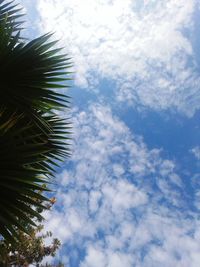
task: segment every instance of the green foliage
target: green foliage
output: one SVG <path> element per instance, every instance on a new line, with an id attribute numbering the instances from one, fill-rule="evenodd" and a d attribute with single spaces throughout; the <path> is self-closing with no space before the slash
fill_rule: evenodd
<path id="1" fill-rule="evenodd" d="M 70 155 L 69 144 L 71 127 L 69 121 L 59 117 L 59 111 L 69 107 L 69 97 L 59 92 L 62 88 L 66 88 L 70 73 L 67 69 L 71 67 L 70 58 L 66 55 L 58 54 L 61 50 L 54 47 L 56 42 L 49 41 L 52 34 L 46 34 L 27 43 L 20 36 L 20 30 L 23 23 L 19 20 L 22 16 L 20 10 L 14 1 L 9 2 L 0 0 L 0 85 L 0 179 L 0 233 L 8 244 L 15 242 L 20 238 L 19 231 L 28 234 L 26 224 L 34 228 L 36 219 L 43 218 L 36 208 L 46 208 L 40 201 L 48 201 L 39 190 L 48 191 L 47 187 L 43 188 L 43 184 L 47 185 L 51 183 L 58 163 Z"/>
<path id="2" fill-rule="evenodd" d="M 27 233 L 16 228 L 17 236 L 18 234 L 18 239 L 13 243 L 8 244 L 5 240 L 0 240 L 0 267 L 11 267 L 9 266 L 18 267 L 23 267 L 31 265 L 39 267 L 64 267 L 63 263 L 58 263 L 57 265 L 53 265 L 48 263 L 44 264 L 40 263 L 48 256 L 55 257 L 57 251 L 61 244 L 57 238 L 50 239 L 52 238 L 52 233 L 48 231 L 48 232 L 44 233 L 43 225 L 41 224 L 43 219 L 41 218 L 36 221 L 40 224 L 36 227 L 34 227 L 29 224 L 23 225 Z M 42 204 L 42 208 L 37 208 L 37 212 L 40 214 L 46 209 L 50 210 L 56 201 L 56 197 L 51 197 L 48 202 L 38 199 L 38 198 L 34 200 L 39 204 Z M 48 244 L 51 240 L 51 242 L 48 246 L 46 243 L 46 239 L 48 239 Z M 32 219 L 35 216 L 31 216 Z"/>
<path id="3" fill-rule="evenodd" d="M 54 257 L 56 252 L 60 245 L 60 242 L 57 238 L 53 239 L 50 245 L 45 245 L 45 239 L 52 237 L 51 231 L 44 234 L 39 234 L 43 228 L 41 224 L 37 228 L 29 227 L 29 235 L 26 234 L 20 231 L 18 233 L 18 242 L 13 245 L 9 245 L 3 242 L 4 241 L 0 242 L 0 266 L 13 266 L 17 267 L 24 266 L 28 266 L 31 264 L 37 264 L 37 266 L 43 266 L 38 264 L 47 256 L 51 256 Z"/>

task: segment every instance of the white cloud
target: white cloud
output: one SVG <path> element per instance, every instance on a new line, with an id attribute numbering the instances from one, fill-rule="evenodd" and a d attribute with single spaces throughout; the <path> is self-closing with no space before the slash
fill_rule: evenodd
<path id="1" fill-rule="evenodd" d="M 89 247 L 87 253 L 86 260 L 85 258 L 85 263 L 81 264 L 81 267 L 105 267 L 107 266 L 106 259 L 103 252 L 99 250 L 92 247 Z"/>
<path id="2" fill-rule="evenodd" d="M 195 158 L 198 160 L 200 160 L 200 146 L 197 146 L 193 148 L 189 151 L 195 156 Z"/>
<path id="3" fill-rule="evenodd" d="M 125 181 L 121 180 L 119 180 L 113 188 L 113 184 L 110 185 L 108 184 L 102 186 L 102 191 L 104 195 L 104 200 L 105 198 L 108 202 L 112 203 L 112 209 L 115 209 L 116 213 L 121 209 L 124 209 L 122 210 L 133 208 L 142 205 L 146 204 L 148 199 L 147 195 L 143 192 L 139 191 L 135 186 Z"/>
<path id="4" fill-rule="evenodd" d="M 192 31 L 193 23 L 192 16 L 198 0 L 183 1 L 185 0 L 148 1 L 114 0 L 115 1 L 91 0 L 85 0 L 84 2 L 80 0 L 37 0 L 37 8 L 41 18 L 41 22 L 40 27 L 42 32 L 51 31 L 55 31 L 57 36 L 74 58 L 76 75 L 76 83 L 81 87 L 86 87 L 96 86 L 97 81 L 103 78 L 110 79 L 114 79 L 118 88 L 116 92 L 116 96 L 119 101 L 125 101 L 132 105 L 139 104 L 150 107 L 154 109 L 160 109 L 175 108 L 189 116 L 193 115 L 195 110 L 199 108 L 200 99 L 199 88 L 199 79 L 195 69 L 196 64 L 193 55 L 193 50 L 191 42 L 184 33 L 185 29 Z"/>
<path id="5" fill-rule="evenodd" d="M 84 267 L 103 266 L 110 267 L 123 266 L 152 267 L 163 266 L 192 266 L 197 267 L 198 255 L 200 251 L 199 238 L 200 224 L 195 214 L 190 211 L 183 188 L 183 182 L 175 171 L 175 163 L 167 159 L 163 159 L 159 150 L 155 149 L 149 150 L 142 138 L 130 132 L 126 125 L 113 115 L 110 108 L 101 104 L 90 104 L 87 112 L 82 111 L 74 113 L 74 126 L 75 136 L 74 153 L 70 163 L 70 171 L 67 165 L 60 176 L 61 184 L 56 196 L 58 200 L 56 209 L 47 214 L 46 229 L 52 230 L 55 236 L 61 239 L 64 245 L 61 254 L 66 257 L 65 246 L 78 247 L 82 252 L 81 260 L 78 266 Z"/>
<path id="6" fill-rule="evenodd" d="M 91 191 L 89 198 L 89 208 L 91 213 L 93 213 L 97 211 L 99 207 L 99 202 L 102 197 L 102 196 L 101 192 L 97 191 Z"/>

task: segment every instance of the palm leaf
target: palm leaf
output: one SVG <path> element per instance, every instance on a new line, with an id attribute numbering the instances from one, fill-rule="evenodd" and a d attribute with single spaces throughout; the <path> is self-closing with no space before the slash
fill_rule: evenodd
<path id="1" fill-rule="evenodd" d="M 27 43 L 21 38 L 19 30 L 22 26 L 21 17 L 21 9 L 12 1 L 4 1 L 0 0 L 0 71 L 1 75 L 0 84 L 0 194 L 1 211 L 0 218 L 0 234 L 9 242 L 17 237 L 17 229 L 23 230 L 26 225 L 35 223 L 35 220 L 42 218 L 36 208 L 44 209 L 46 207 L 40 203 L 46 199 L 41 192 L 50 190 L 47 188 L 44 189 L 43 184 L 47 184 L 52 181 L 59 161 L 63 161 L 66 157 L 70 156 L 69 144 L 71 137 L 71 126 L 68 120 L 64 120 L 58 115 L 58 111 L 70 107 L 70 98 L 59 91 L 63 88 L 67 88 L 71 73 L 68 69 L 72 66 L 68 55 L 60 54 L 61 50 L 54 47 L 57 42 L 50 40 L 53 34 L 46 34 Z"/>

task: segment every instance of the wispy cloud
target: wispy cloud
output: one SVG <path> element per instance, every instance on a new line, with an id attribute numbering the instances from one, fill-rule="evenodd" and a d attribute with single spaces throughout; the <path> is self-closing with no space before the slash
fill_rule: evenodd
<path id="1" fill-rule="evenodd" d="M 198 160 L 200 160 L 200 146 L 197 146 L 193 148 L 189 151 L 195 156 L 195 158 Z"/>
<path id="2" fill-rule="evenodd" d="M 73 266 L 89 267 L 106 266 L 112 267 L 123 266 L 129 267 L 134 266 L 167 266 L 198 266 L 200 247 L 199 241 L 200 227 L 197 216 L 188 206 L 184 189 L 184 183 L 177 173 L 175 163 L 171 160 L 162 158 L 162 152 L 157 149 L 148 149 L 141 137 L 131 133 L 125 124 L 113 115 L 110 108 L 102 104 L 91 104 L 86 111 L 76 111 L 74 115 L 75 140 L 73 157 L 58 178 L 60 185 L 57 194 L 58 203 L 56 209 L 47 214 L 46 228 L 52 231 L 64 243 L 60 259 L 65 256 L 68 262 L 73 257 L 73 253 L 66 254 L 70 247 L 72 251 L 78 248 L 80 261 Z"/>
<path id="3" fill-rule="evenodd" d="M 88 88 L 95 84 L 102 78 L 111 79 L 115 81 L 118 88 L 116 95 L 117 101 L 125 101 L 132 105 L 139 105 L 148 106 L 156 110 L 171 108 L 176 109 L 190 116 L 194 114 L 195 110 L 199 108 L 200 99 L 199 88 L 200 81 L 196 69 L 196 64 L 193 53 L 193 46 L 192 42 L 189 38 L 187 32 L 192 32 L 194 22 L 193 17 L 194 10 L 197 10 L 197 0 L 186 1 L 182 0 L 151 1 L 145 1 L 117 0 L 113 1 L 103 0 L 99 1 L 85 0 L 84 2 L 80 0 L 60 0 L 56 1 L 50 0 L 37 0 L 37 7 L 41 17 L 41 31 L 56 31 L 58 38 L 62 40 L 63 44 L 74 57 L 76 72 L 76 84 L 81 87 Z"/>

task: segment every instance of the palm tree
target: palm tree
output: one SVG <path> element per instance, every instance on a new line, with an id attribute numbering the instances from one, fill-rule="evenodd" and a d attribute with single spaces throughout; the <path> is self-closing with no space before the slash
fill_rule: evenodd
<path id="1" fill-rule="evenodd" d="M 71 73 L 65 69 L 71 68 L 70 58 L 67 55 L 59 54 L 61 49 L 54 48 L 56 41 L 50 41 L 51 34 L 46 34 L 27 43 L 20 35 L 22 24 L 20 20 L 22 16 L 21 11 L 13 2 L 8 2 L 4 0 L 0 0 L 0 84 L 0 185 L 0 235 L 9 242 L 16 238 L 18 230 L 26 231 L 26 224 L 34 225 L 37 218 L 41 219 L 41 215 L 36 208 L 45 208 L 41 203 L 48 200 L 41 192 L 49 190 L 47 186 L 42 186 L 51 183 L 55 170 L 59 162 L 68 157 L 70 153 L 68 142 L 70 138 L 70 123 L 65 119 L 60 118 L 59 111 L 69 107 L 69 97 L 59 92 L 60 89 L 67 87 L 66 81 L 70 80 L 69 76 Z"/>

